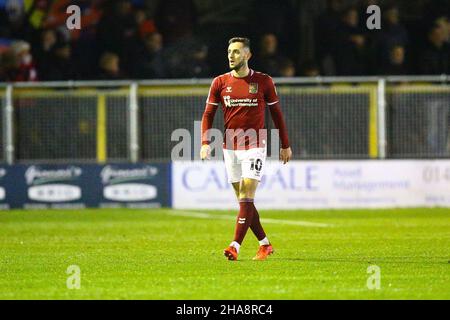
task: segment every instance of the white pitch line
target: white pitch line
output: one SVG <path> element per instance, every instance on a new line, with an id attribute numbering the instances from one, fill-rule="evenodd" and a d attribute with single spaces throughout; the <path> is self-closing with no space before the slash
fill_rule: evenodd
<path id="1" fill-rule="evenodd" d="M 213 219 L 230 220 L 234 220 L 237 218 L 234 216 L 228 215 L 212 214 L 196 212 L 172 210 L 173 211 L 167 211 L 169 215 L 205 219 Z M 267 218 L 261 218 L 261 222 L 266 223 L 280 224 L 293 225 L 308 227 L 321 227 L 319 228 L 328 227 L 332 227 L 332 225 L 330 224 L 312 222 L 296 220 L 273 219 Z"/>

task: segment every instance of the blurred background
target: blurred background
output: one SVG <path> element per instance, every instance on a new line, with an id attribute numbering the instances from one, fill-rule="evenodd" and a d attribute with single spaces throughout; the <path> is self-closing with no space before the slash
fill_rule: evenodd
<path id="1" fill-rule="evenodd" d="M 0 0 L 0 81 L 97 80 L 187 78 L 208 78 L 227 71 L 226 51 L 228 38 L 235 36 L 248 36 L 252 41 L 253 57 L 251 63 L 252 68 L 268 73 L 274 77 L 364 75 L 420 75 L 449 74 L 450 48 L 449 0 L 270 0 L 226 1 L 188 0 L 78 0 Z M 368 30 L 366 8 L 374 3 L 382 8 L 382 30 Z M 77 4 L 81 9 L 81 30 L 68 30 L 66 26 L 66 8 L 71 4 Z"/>

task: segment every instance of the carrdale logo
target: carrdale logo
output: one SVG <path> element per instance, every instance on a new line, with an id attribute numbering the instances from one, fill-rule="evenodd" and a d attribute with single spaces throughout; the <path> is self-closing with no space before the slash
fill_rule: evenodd
<path id="1" fill-rule="evenodd" d="M 154 176 L 158 173 L 158 168 L 149 166 L 146 166 L 142 168 L 130 169 L 116 169 L 111 166 L 105 166 L 101 172 L 101 178 L 103 184 L 115 184 L 129 181 L 142 180 L 147 179 Z"/>
<path id="2" fill-rule="evenodd" d="M 31 166 L 26 170 L 25 175 L 26 181 L 28 185 L 35 184 L 35 185 L 40 184 L 51 182 L 71 180 L 72 179 L 78 177 L 82 174 L 82 169 L 78 167 L 72 166 L 65 169 L 45 170 L 40 168 L 36 166 Z"/>

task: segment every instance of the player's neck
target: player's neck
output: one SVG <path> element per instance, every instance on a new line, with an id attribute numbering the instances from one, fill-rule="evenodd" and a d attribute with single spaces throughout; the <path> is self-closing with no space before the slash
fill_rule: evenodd
<path id="1" fill-rule="evenodd" d="M 243 78 L 249 75 L 250 71 L 249 67 L 248 66 L 244 66 L 238 70 L 232 70 L 232 75 L 237 78 Z"/>

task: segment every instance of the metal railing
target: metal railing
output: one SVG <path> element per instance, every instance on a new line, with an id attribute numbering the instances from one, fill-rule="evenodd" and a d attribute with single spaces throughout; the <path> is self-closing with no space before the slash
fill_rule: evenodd
<path id="1" fill-rule="evenodd" d="M 177 128 L 193 129 L 193 120 L 200 120 L 211 79 L 176 80 L 118 81 L 79 81 L 0 84 L 2 144 L 3 161 L 9 164 L 17 162 L 65 162 L 84 161 L 93 162 L 120 161 L 170 161 L 170 150 L 173 144 L 170 140 L 170 132 Z M 448 75 L 436 76 L 342 77 L 292 78 L 275 78 L 287 123 L 295 157 L 313 159 L 365 159 L 450 157 L 450 88 Z M 223 121 L 219 113 L 215 120 L 215 126 L 221 128 Z M 268 119 L 265 125 L 270 129 L 272 125 Z"/>

